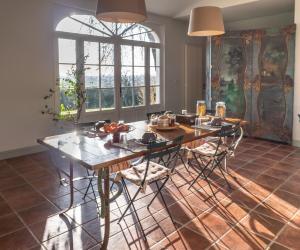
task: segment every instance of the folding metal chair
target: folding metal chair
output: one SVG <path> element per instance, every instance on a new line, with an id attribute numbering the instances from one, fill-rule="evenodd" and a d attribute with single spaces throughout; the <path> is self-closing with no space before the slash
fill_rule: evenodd
<path id="1" fill-rule="evenodd" d="M 118 222 L 119 222 L 123 219 L 130 207 L 132 207 L 144 237 L 146 239 L 137 211 L 135 207 L 134 202 L 141 191 L 145 191 L 148 184 L 155 183 L 157 187 L 157 191 L 147 207 L 148 209 L 159 193 L 165 206 L 169 214 L 167 205 L 165 200 L 161 191 L 169 179 L 171 174 L 174 170 L 178 157 L 179 151 L 181 147 L 183 136 L 181 136 L 169 143 L 166 142 L 152 143 L 147 147 L 149 151 L 142 162 L 128 169 L 117 172 L 117 179 L 120 178 L 124 187 L 125 194 L 129 202 L 127 207 L 121 216 Z M 130 194 L 125 180 L 134 184 L 138 186 L 138 189 L 132 197 Z M 161 187 L 157 182 L 162 181 Z"/>
<path id="2" fill-rule="evenodd" d="M 229 188 L 232 189 L 224 173 L 226 166 L 223 165 L 226 157 L 232 155 L 238 144 L 241 138 L 239 135 L 241 128 L 239 124 L 235 124 L 233 125 L 223 126 L 218 134 L 217 133 L 218 141 L 216 142 L 209 142 L 205 143 L 199 147 L 190 150 L 193 156 L 193 160 L 189 160 L 189 165 L 199 170 L 199 174 L 193 181 L 189 187 L 189 189 L 194 185 L 199 178 L 202 178 L 208 183 L 209 187 L 215 197 L 215 194 L 210 183 L 209 178 L 214 171 L 218 169 L 226 182 Z M 228 144 L 228 137 L 231 140 Z"/>

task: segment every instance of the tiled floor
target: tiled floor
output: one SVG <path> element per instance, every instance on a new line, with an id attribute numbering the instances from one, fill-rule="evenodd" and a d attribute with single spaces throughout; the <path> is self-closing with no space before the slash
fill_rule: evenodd
<path id="1" fill-rule="evenodd" d="M 173 222 L 158 198 L 148 211 L 146 207 L 152 196 L 153 187 L 149 187 L 146 193 L 136 203 L 147 241 L 143 241 L 141 232 L 136 223 L 136 218 L 130 213 L 119 226 L 116 222 L 127 201 L 123 195 L 117 201 L 111 204 L 111 234 L 109 249 L 231 249 L 243 250 L 248 249 L 300 249 L 300 149 L 259 140 L 245 139 L 239 148 L 235 158 L 229 161 L 230 174 L 229 180 L 234 189 L 230 191 L 217 173 L 212 177 L 216 198 L 212 197 L 210 190 L 204 180 L 199 180 L 194 189 L 188 190 L 187 188 L 195 173 L 189 173 L 181 166 L 163 191 L 172 216 Z M 46 153 L 0 161 L 0 249 L 50 249 L 98 249 L 103 236 L 103 220 L 98 219 L 96 205 L 91 194 L 83 201 L 82 197 L 87 185 L 86 181 L 76 183 L 76 206 L 63 217 L 58 216 L 59 211 L 68 206 L 69 196 L 69 189 L 60 185 Z M 75 174 L 79 176 L 86 173 L 83 168 L 77 167 Z M 136 187 L 131 186 L 131 192 Z M 63 162 L 63 167 L 68 166 Z"/>

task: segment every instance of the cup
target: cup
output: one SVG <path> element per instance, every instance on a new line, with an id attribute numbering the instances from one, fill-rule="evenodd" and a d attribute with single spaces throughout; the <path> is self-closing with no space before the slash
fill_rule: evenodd
<path id="1" fill-rule="evenodd" d="M 112 135 L 113 137 L 113 143 L 120 143 L 120 134 L 121 133 L 117 132 Z"/>
<path id="2" fill-rule="evenodd" d="M 123 133 L 121 136 L 121 140 L 122 144 L 128 145 L 127 144 L 127 133 Z"/>
<path id="3" fill-rule="evenodd" d="M 182 115 L 187 115 L 187 110 L 182 110 Z"/>
<path id="4" fill-rule="evenodd" d="M 201 118 L 197 117 L 195 120 L 195 126 L 196 128 L 200 128 L 201 126 Z"/>
<path id="5" fill-rule="evenodd" d="M 170 127 L 174 127 L 176 122 L 176 116 L 174 115 L 169 115 L 169 125 Z"/>
<path id="6" fill-rule="evenodd" d="M 153 114 L 152 116 L 151 114 L 150 123 L 151 125 L 156 126 L 158 122 L 158 117 L 157 116 Z"/>

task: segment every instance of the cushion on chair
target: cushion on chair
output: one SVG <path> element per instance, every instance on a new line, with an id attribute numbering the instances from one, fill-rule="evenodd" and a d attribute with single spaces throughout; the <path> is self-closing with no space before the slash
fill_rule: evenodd
<path id="1" fill-rule="evenodd" d="M 216 154 L 216 149 L 218 145 L 218 143 L 212 142 L 207 142 L 202 145 L 196 148 L 191 150 L 192 151 L 199 154 L 206 156 L 214 156 L 215 152 Z M 222 145 L 220 145 L 218 149 L 218 153 L 220 153 L 226 150 L 227 149 L 226 146 Z"/>
<path id="2" fill-rule="evenodd" d="M 216 142 L 216 144 L 219 140 L 219 137 L 209 136 L 207 137 L 205 137 L 204 140 L 206 142 Z"/>
<path id="3" fill-rule="evenodd" d="M 121 177 L 137 185 L 137 186 L 141 186 L 142 182 L 144 178 L 147 164 L 147 162 L 142 162 L 144 163 L 139 164 L 128 169 L 123 170 L 118 172 L 116 177 L 116 181 L 120 181 Z M 171 170 L 159 164 L 152 162 L 150 162 L 150 163 L 147 175 L 144 186 L 142 188 L 142 192 L 145 192 L 148 183 L 161 179 L 169 175 Z"/>

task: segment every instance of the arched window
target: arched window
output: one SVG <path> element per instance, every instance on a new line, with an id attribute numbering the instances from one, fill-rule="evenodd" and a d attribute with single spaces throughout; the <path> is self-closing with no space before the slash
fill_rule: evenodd
<path id="1" fill-rule="evenodd" d="M 58 56 L 60 87 L 60 105 L 69 109 L 74 105 L 74 100 L 65 94 L 70 87 L 70 83 L 78 77 L 83 77 L 87 98 L 85 108 L 85 112 L 96 112 L 117 109 L 119 110 L 137 107 L 147 107 L 161 104 L 161 86 L 160 43 L 158 35 L 151 28 L 138 24 L 121 24 L 102 22 L 97 20 L 94 16 L 86 15 L 73 15 L 63 19 L 56 27 L 56 32 L 58 36 Z"/>

